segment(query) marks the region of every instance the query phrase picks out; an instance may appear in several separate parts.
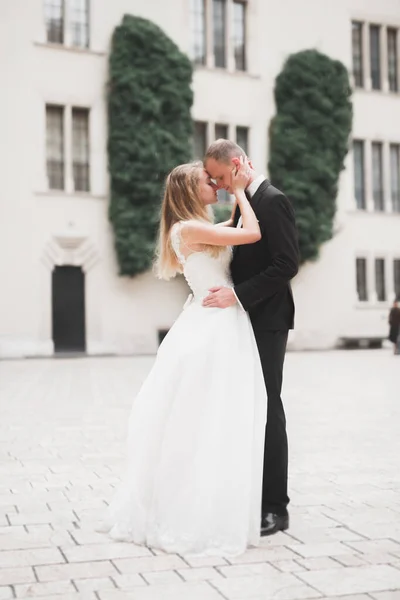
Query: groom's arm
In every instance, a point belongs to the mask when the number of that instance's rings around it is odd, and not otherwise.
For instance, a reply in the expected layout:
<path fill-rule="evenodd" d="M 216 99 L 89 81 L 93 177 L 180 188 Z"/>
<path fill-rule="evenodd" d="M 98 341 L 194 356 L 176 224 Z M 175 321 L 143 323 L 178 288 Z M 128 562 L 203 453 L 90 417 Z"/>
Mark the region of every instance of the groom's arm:
<path fill-rule="evenodd" d="M 272 264 L 265 270 L 242 283 L 235 286 L 234 291 L 244 309 L 248 310 L 284 289 L 298 271 L 299 259 L 298 236 L 295 221 L 294 212 L 290 202 L 282 193 L 264 202 L 260 214 L 260 224 L 267 237 L 269 249 L 272 259 Z"/>

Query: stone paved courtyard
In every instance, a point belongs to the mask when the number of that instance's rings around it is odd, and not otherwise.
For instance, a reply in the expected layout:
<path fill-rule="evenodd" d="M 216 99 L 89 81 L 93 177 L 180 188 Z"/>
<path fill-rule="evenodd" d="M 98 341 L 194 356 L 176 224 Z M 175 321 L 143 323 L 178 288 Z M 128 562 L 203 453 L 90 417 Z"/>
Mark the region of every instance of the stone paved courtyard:
<path fill-rule="evenodd" d="M 250 550 L 237 559 L 187 559 L 125 544 L 112 543 L 95 529 L 123 469 L 125 430 L 132 400 L 153 361 L 152 357 L 33 360 L 0 362 L 0 600 L 39 597 L 48 600 L 250 600 L 350 597 L 354 600 L 400 600 L 400 358 L 385 350 L 287 354 L 284 394 L 290 439 L 291 528 L 287 533 L 264 539 L 260 548 Z"/>

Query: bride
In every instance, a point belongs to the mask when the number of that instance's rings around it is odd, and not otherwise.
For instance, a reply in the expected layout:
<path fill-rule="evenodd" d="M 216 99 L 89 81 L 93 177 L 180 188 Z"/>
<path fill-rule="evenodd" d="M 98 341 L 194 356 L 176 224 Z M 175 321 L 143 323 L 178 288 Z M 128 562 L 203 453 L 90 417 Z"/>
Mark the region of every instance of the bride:
<path fill-rule="evenodd" d="M 260 535 L 261 491 L 267 399 L 258 351 L 248 314 L 237 304 L 226 309 L 202 307 L 202 301 L 211 287 L 231 285 L 229 266 L 233 245 L 252 244 L 261 238 L 259 225 L 244 192 L 248 179 L 248 166 L 242 159 L 239 168 L 232 172 L 232 187 L 242 215 L 243 228 L 232 228 L 232 220 L 214 226 L 209 215 L 209 206 L 217 201 L 216 188 L 201 163 L 185 164 L 174 169 L 167 179 L 162 211 L 156 268 L 160 277 L 167 279 L 182 272 L 192 291 L 191 297 L 159 348 L 155 363 L 133 404 L 128 430 L 128 464 L 123 483 L 109 506 L 105 529 L 113 539 L 127 541 L 183 555 L 216 555 L 231 556 L 243 553 L 249 545 L 257 545 Z"/>

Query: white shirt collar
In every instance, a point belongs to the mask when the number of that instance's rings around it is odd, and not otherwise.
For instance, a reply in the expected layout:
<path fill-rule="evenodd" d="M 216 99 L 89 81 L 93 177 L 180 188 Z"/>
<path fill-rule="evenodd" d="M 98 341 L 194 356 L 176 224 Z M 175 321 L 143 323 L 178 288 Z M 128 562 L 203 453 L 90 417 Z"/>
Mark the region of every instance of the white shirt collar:
<path fill-rule="evenodd" d="M 259 175 L 254 180 L 247 188 L 246 191 L 252 198 L 260 186 L 266 178 L 264 175 Z"/>

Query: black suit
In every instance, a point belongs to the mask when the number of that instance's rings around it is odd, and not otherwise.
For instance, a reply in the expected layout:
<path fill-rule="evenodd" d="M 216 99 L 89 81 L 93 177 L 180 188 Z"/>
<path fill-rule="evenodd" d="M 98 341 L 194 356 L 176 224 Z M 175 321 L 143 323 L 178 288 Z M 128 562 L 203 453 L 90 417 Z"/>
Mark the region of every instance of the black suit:
<path fill-rule="evenodd" d="M 249 313 L 259 350 L 268 397 L 268 408 L 264 460 L 262 511 L 284 515 L 289 501 L 287 491 L 288 452 L 285 415 L 281 395 L 283 365 L 289 329 L 294 327 L 294 304 L 290 281 L 297 273 L 299 261 L 298 239 L 293 208 L 286 196 L 265 179 L 250 201 L 259 222 L 262 238 L 258 243 L 235 247 L 231 267 L 231 271 L 235 292 L 243 307 Z M 234 226 L 237 225 L 240 214 L 237 209 Z"/>

